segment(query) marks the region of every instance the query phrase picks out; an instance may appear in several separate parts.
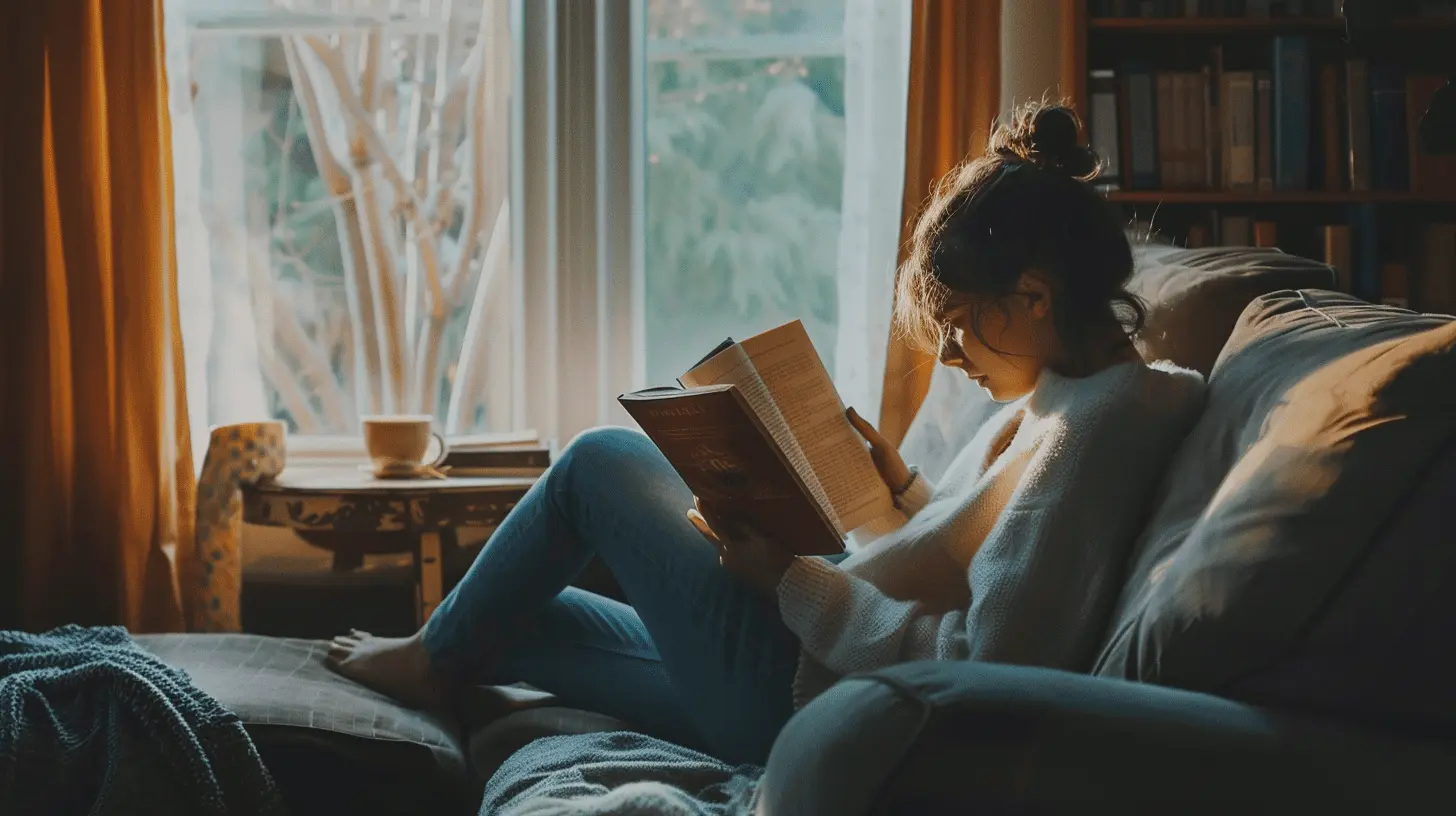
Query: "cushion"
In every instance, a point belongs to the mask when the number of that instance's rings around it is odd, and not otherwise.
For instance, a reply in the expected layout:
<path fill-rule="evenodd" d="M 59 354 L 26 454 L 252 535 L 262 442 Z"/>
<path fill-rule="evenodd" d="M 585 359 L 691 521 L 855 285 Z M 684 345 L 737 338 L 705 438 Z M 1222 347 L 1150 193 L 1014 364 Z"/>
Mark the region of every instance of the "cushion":
<path fill-rule="evenodd" d="M 406 708 L 326 669 L 322 662 L 328 642 L 243 635 L 137 635 L 136 641 L 166 663 L 186 671 L 197 686 L 239 716 L 281 788 L 291 812 L 450 813 L 468 809 L 475 795 L 458 726 L 443 717 Z"/>
<path fill-rule="evenodd" d="M 1293 291 L 1265 295 L 1249 306 L 1213 369 L 1205 412 L 1176 455 L 1148 526 L 1138 545 L 1110 637 L 1095 672 L 1235 696 L 1245 678 L 1287 658 L 1301 638 L 1326 618 L 1350 576 L 1360 569 L 1392 513 L 1416 490 L 1433 459 L 1456 431 L 1456 325 L 1450 319 L 1368 304 L 1334 292 Z M 1404 588 L 1396 583 L 1381 590 L 1387 603 L 1400 603 Z"/>
<path fill-rule="evenodd" d="M 1166 360 L 1207 375 L 1242 311 L 1257 296 L 1285 289 L 1326 288 L 1334 283 L 1334 271 L 1325 264 L 1271 249 L 1233 247 L 1190 250 L 1135 239 L 1135 273 L 1128 289 L 1147 306 L 1147 323 L 1136 344 L 1145 360 Z M 957 370 L 937 365 L 926 397 L 909 428 L 899 450 L 907 461 L 917 464 L 932 480 L 937 479 L 980 428 L 1000 407 L 987 393 Z"/>
<path fill-rule="evenodd" d="M 1136 271 L 1128 289 L 1148 306 L 1147 325 L 1137 340 L 1140 353 L 1146 360 L 1167 360 L 1207 375 L 1244 308 L 1256 297 L 1275 291 L 1308 288 L 1328 289 L 1334 285 L 1335 273 L 1329 265 L 1269 248 L 1222 247 L 1191 250 L 1152 244 L 1138 246 L 1135 256 Z"/>

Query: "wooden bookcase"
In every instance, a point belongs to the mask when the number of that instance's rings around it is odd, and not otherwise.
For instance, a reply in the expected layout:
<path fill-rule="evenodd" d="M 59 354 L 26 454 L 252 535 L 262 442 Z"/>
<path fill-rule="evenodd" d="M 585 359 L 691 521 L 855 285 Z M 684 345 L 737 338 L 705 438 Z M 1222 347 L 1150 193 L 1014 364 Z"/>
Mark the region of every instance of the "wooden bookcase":
<path fill-rule="evenodd" d="M 1456 184 L 1441 184 L 1436 190 L 1380 189 L 1351 190 L 1347 173 L 1342 189 L 1328 189 L 1315 178 L 1308 189 L 1225 189 L 1220 182 L 1169 189 L 1136 189 L 1124 175 L 1107 196 L 1123 208 L 1130 221 L 1152 229 L 1158 237 L 1183 245 L 1195 234 L 1199 245 L 1223 244 L 1215 227 L 1227 217 L 1268 226 L 1280 249 L 1329 261 L 1348 259 L 1350 250 L 1332 255 L 1330 227 L 1346 227 L 1378 247 L 1378 252 L 1354 251 L 1363 259 L 1338 265 L 1366 268 L 1341 270 L 1341 285 L 1360 296 L 1431 311 L 1456 312 Z M 1131 59 L 1160 71 L 1200 71 L 1215 50 L 1240 70 L 1254 70 L 1261 51 L 1268 63 L 1276 37 L 1298 35 L 1308 39 L 1310 55 L 1312 134 L 1320 129 L 1318 105 L 1324 104 L 1318 82 L 1322 64 L 1340 64 L 1341 105 L 1346 105 L 1344 64 L 1348 54 L 1343 20 L 1330 17 L 1095 17 L 1089 0 L 1062 0 L 1060 5 L 1061 87 L 1091 131 L 1090 71 L 1114 69 L 1121 93 L 1126 91 L 1123 69 Z M 1456 75 L 1456 18 L 1403 17 L 1394 24 L 1399 36 L 1367 57 L 1370 65 L 1386 60 L 1413 75 Z M 1119 122 L 1119 153 L 1126 151 L 1125 118 Z M 1373 279 L 1367 267 L 1378 254 L 1379 270 Z M 1128 156 L 1118 155 L 1120 167 L 1126 168 Z M 1451 249 L 1444 251 L 1447 224 Z M 1105 154 L 1109 148 L 1093 142 Z"/>

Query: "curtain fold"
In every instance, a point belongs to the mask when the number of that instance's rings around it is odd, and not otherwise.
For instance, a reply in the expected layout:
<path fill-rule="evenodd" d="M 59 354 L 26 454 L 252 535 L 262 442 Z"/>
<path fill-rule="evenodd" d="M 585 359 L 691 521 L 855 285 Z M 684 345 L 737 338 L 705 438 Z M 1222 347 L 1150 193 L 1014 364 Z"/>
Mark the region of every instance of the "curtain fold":
<path fill-rule="evenodd" d="M 906 124 L 906 146 L 900 256 L 901 263 L 917 217 L 935 182 L 970 153 L 983 150 L 1000 105 L 1001 0 L 913 0 Z M 889 441 L 900 443 L 928 390 L 935 360 L 904 345 L 892 330 L 887 351 L 879 429 Z"/>
<path fill-rule="evenodd" d="M 39 630 L 65 623 L 126 625 L 135 631 L 179 630 L 185 620 L 182 575 L 195 568 L 192 547 L 193 479 L 176 292 L 169 131 L 160 0 L 50 0 L 0 4 L 0 35 L 8 49 L 0 93 L 7 121 L 0 129 L 0 439 L 0 467 L 7 473 L 0 500 L 0 627 Z"/>

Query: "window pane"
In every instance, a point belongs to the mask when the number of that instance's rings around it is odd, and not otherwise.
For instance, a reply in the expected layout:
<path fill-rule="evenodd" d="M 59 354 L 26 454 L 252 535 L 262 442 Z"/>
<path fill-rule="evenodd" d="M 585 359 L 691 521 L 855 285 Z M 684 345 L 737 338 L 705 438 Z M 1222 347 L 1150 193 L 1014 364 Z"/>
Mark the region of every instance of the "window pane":
<path fill-rule="evenodd" d="M 671 381 L 726 336 L 741 338 L 796 318 L 802 319 L 832 372 L 836 324 L 836 281 L 845 144 L 843 25 L 846 0 L 649 0 L 647 8 L 645 327 L 646 373 L 649 382 Z"/>
<path fill-rule="evenodd" d="M 396 0 L 390 3 L 304 0 L 287 9 L 249 0 L 169 0 L 167 13 L 184 17 L 189 43 L 181 66 L 192 88 L 191 107 L 174 124 L 179 146 L 179 202 L 190 183 L 204 234 L 181 239 L 204 243 L 203 267 L 181 270 L 209 294 L 185 318 L 189 355 L 206 353 L 205 378 L 188 386 L 206 390 L 204 425 L 272 417 L 286 420 L 295 434 L 354 434 L 361 413 L 433 413 L 456 432 L 508 427 L 511 350 L 508 178 L 509 17 L 504 0 Z"/>

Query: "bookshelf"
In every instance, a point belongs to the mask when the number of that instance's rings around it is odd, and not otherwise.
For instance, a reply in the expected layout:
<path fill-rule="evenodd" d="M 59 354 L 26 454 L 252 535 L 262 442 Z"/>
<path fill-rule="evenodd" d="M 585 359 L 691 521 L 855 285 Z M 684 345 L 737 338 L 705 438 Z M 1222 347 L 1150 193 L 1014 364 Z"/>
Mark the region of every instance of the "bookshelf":
<path fill-rule="evenodd" d="M 1432 92 L 1456 72 L 1456 0 L 1396 0 L 1395 36 L 1359 55 L 1350 53 L 1336 2 L 1313 0 L 1062 0 L 1062 84 L 1087 126 L 1091 144 L 1115 165 L 1102 181 L 1108 199 L 1121 207 L 1136 228 L 1186 246 L 1259 245 L 1317 258 L 1336 267 L 1340 287 L 1364 299 L 1456 314 L 1456 156 L 1431 156 L 1421 146 L 1415 128 Z"/>

